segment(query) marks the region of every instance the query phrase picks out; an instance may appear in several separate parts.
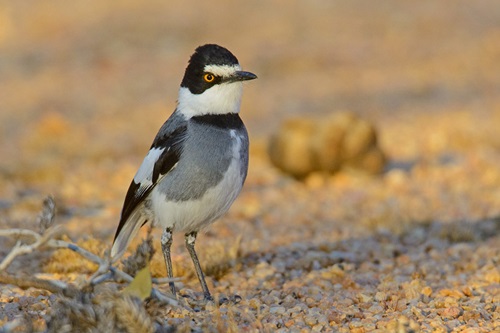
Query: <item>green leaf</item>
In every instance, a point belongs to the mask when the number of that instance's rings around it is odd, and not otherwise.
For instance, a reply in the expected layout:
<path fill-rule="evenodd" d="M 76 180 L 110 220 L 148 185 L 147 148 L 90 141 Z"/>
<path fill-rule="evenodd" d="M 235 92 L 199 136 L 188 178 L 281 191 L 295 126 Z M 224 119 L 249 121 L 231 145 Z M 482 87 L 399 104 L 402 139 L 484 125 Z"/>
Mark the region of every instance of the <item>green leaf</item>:
<path fill-rule="evenodd" d="M 143 301 L 151 295 L 152 287 L 152 282 L 150 270 L 147 264 L 146 267 L 140 270 L 136 275 L 133 280 L 123 291 L 124 294 L 126 294 L 137 297 Z"/>

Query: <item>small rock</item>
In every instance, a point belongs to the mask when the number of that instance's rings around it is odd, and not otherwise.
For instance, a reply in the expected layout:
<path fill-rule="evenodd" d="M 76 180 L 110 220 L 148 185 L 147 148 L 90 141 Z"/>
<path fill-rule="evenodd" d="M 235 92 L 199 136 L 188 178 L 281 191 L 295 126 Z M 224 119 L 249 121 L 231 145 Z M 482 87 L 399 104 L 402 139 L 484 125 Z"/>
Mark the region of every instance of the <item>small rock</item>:
<path fill-rule="evenodd" d="M 377 292 L 375 295 L 375 300 L 379 302 L 385 301 L 387 298 L 387 294 L 383 292 Z"/>
<path fill-rule="evenodd" d="M 485 281 L 492 283 L 500 283 L 500 273 L 499 269 L 495 267 L 487 271 L 484 276 Z"/>
<path fill-rule="evenodd" d="M 256 267 L 255 269 L 254 276 L 257 279 L 265 279 L 271 276 L 276 272 L 274 268 L 266 263 L 259 263 Z"/>
<path fill-rule="evenodd" d="M 421 291 L 422 294 L 428 297 L 430 297 L 430 296 L 432 293 L 432 288 L 428 287 L 430 286 L 425 286 L 427 287 L 424 287 Z"/>
<path fill-rule="evenodd" d="M 317 324 L 313 326 L 312 329 L 313 332 L 321 332 L 323 330 L 324 326 L 320 324 Z"/>
<path fill-rule="evenodd" d="M 305 323 L 311 327 L 317 324 L 318 322 L 317 318 L 311 315 L 306 315 L 304 318 Z"/>
<path fill-rule="evenodd" d="M 468 286 L 464 286 L 466 287 L 463 287 L 461 291 L 462 291 L 465 296 L 470 297 L 473 295 L 472 289 Z"/>
<path fill-rule="evenodd" d="M 445 308 L 442 312 L 441 316 L 445 318 L 456 318 L 463 314 L 463 309 L 457 306 L 453 306 L 451 307 Z"/>
<path fill-rule="evenodd" d="M 350 112 L 338 112 L 314 121 L 309 117 L 295 118 L 285 121 L 275 134 L 271 137 L 268 150 L 271 161 L 275 166 L 297 178 L 303 178 L 316 171 L 331 173 L 336 172 L 342 168 L 353 169 L 372 174 L 380 173 L 384 167 L 386 159 L 377 142 L 377 136 L 374 126 L 369 122 Z M 311 179 L 308 183 L 316 186 L 322 182 L 321 178 L 316 177 L 312 183 Z"/>
<path fill-rule="evenodd" d="M 384 312 L 384 308 L 380 305 L 379 304 L 375 304 L 366 310 L 370 313 L 373 314 L 382 313 Z"/>
<path fill-rule="evenodd" d="M 249 302 L 248 304 L 250 308 L 257 309 L 259 308 L 261 304 L 260 300 L 256 299 L 257 298 L 252 298 Z"/>
<path fill-rule="evenodd" d="M 445 296 L 455 298 L 457 299 L 462 297 L 464 296 L 463 293 L 458 290 L 452 289 L 441 289 L 438 294 L 441 296 Z"/>
<path fill-rule="evenodd" d="M 351 328 L 350 331 L 352 333 L 365 333 L 365 328 L 363 327 L 353 327 L 355 328 Z"/>
<path fill-rule="evenodd" d="M 272 163 L 284 171 L 298 177 L 303 177 L 315 169 L 314 162 L 313 152 L 309 145 L 310 138 L 314 136 L 315 128 L 315 124 L 311 119 L 304 118 L 302 119 L 290 119 L 284 123 L 277 133 L 272 136 L 269 147 L 269 153 Z M 301 159 L 296 157 L 301 155 Z"/>
<path fill-rule="evenodd" d="M 359 293 L 358 296 L 358 300 L 363 303 L 367 303 L 372 301 L 373 299 L 374 298 L 370 296 L 362 293 Z"/>
<path fill-rule="evenodd" d="M 286 310 L 285 307 L 281 306 L 272 306 L 274 307 L 270 307 L 269 312 L 273 314 L 284 314 Z"/>
<path fill-rule="evenodd" d="M 349 322 L 349 326 L 350 332 L 363 333 L 365 332 L 364 324 L 358 321 L 354 321 L 350 323 Z"/>

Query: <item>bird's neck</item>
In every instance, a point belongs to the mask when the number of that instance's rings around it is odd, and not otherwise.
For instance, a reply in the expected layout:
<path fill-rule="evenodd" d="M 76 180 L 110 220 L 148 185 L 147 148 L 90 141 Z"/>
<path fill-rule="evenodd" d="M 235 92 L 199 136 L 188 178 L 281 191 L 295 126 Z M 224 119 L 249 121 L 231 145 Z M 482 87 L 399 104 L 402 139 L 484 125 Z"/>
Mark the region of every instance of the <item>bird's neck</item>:
<path fill-rule="evenodd" d="M 242 83 L 231 83 L 229 84 L 223 84 L 214 86 L 200 94 L 193 94 L 187 87 L 180 87 L 177 109 L 181 113 L 188 119 L 195 116 L 225 114 L 235 114 L 239 113 L 242 94 Z"/>

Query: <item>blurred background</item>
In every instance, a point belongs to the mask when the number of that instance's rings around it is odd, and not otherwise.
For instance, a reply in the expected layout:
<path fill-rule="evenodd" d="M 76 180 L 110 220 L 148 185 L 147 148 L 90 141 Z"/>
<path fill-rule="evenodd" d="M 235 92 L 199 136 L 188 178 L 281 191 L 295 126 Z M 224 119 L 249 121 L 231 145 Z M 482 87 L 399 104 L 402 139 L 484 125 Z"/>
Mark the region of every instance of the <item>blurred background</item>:
<path fill-rule="evenodd" d="M 126 189 L 158 129 L 174 109 L 178 89 L 188 58 L 199 44 L 216 43 L 228 48 L 237 56 L 243 68 L 257 74 L 259 78 L 245 86 L 241 115 L 248 127 L 252 142 L 252 163 L 247 187 L 243 195 L 251 198 L 236 205 L 236 211 L 251 215 L 250 202 L 258 206 L 251 194 L 259 186 L 273 185 L 280 176 L 269 164 L 266 154 L 267 140 L 286 118 L 297 116 L 318 119 L 339 111 L 350 111 L 372 123 L 376 128 L 380 145 L 389 162 L 382 180 L 391 182 L 422 181 L 411 174 L 393 171 L 399 165 L 412 166 L 415 161 L 432 161 L 439 165 L 460 164 L 460 157 L 474 155 L 467 165 L 474 169 L 473 177 L 484 176 L 483 161 L 491 168 L 485 181 L 490 187 L 500 181 L 493 167 L 498 162 L 500 110 L 500 2 L 491 0 L 441 2 L 435 1 L 321 1 L 268 0 L 242 1 L 169 1 L 24 0 L 0 2 L 0 205 L 5 221 L 30 221 L 43 196 L 51 192 L 59 199 L 61 212 L 78 228 L 82 221 L 107 226 L 103 233 L 107 238 L 114 230 Z M 497 213 L 498 194 L 495 189 L 489 202 L 477 215 Z M 477 162 L 474 154 L 488 157 Z M 465 178 L 470 170 L 459 174 Z"/>
<path fill-rule="evenodd" d="M 250 167 L 244 189 L 227 214 L 197 239 L 197 249 L 213 295 L 242 295 L 243 299 L 235 312 L 199 311 L 194 318 L 182 308 L 155 312 L 156 322 L 184 325 L 184 331 L 199 331 L 201 321 L 213 330 L 268 330 L 300 328 L 318 331 L 340 326 L 340 332 L 389 331 L 416 331 L 421 322 L 424 331 L 463 331 L 468 324 L 476 332 L 495 331 L 498 315 L 500 201 L 500 0 L 411 1 L 397 0 L 255 0 L 251 1 L 137 0 L 0 0 L 0 229 L 14 228 L 39 229 L 37 219 L 44 197 L 54 195 L 57 207 L 57 223 L 65 228 L 61 237 L 103 257 L 116 230 L 125 194 L 158 129 L 175 109 L 178 90 L 188 59 L 198 45 L 217 42 L 234 53 L 244 69 L 256 73 L 259 79 L 245 84 L 241 114 L 251 138 Z M 97 267 L 68 250 L 41 251 L 16 258 L 9 271 L 82 283 Z M 22 290 L 0 283 L 0 325 L 26 312 L 45 330 L 45 319 L 57 298 L 33 288 Z M 181 235 L 174 236 L 174 275 L 182 278 L 184 295 L 195 295 L 200 289 Z M 154 242 L 156 253 L 150 264 L 154 276 L 166 275 L 158 240 Z M 19 239 L 0 238 L 0 259 L 4 258 Z M 331 169 L 329 174 L 318 172 L 317 162 Z"/>

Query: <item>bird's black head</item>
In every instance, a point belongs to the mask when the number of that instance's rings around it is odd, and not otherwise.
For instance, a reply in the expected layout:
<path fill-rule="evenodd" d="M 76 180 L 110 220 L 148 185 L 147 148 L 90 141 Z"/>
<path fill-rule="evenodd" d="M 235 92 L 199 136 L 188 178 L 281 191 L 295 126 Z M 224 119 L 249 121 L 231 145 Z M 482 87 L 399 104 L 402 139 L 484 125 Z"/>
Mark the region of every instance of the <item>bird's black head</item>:
<path fill-rule="evenodd" d="M 190 59 L 181 83 L 181 87 L 188 88 L 192 94 L 201 94 L 206 90 L 217 84 L 234 82 L 255 79 L 257 75 L 247 72 L 241 71 L 238 60 L 230 51 L 225 48 L 215 44 L 206 44 L 197 48 Z"/>

